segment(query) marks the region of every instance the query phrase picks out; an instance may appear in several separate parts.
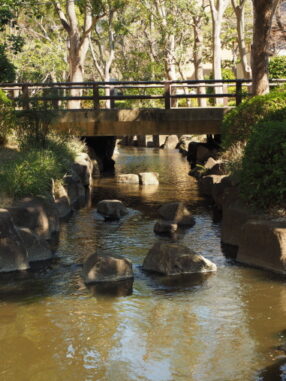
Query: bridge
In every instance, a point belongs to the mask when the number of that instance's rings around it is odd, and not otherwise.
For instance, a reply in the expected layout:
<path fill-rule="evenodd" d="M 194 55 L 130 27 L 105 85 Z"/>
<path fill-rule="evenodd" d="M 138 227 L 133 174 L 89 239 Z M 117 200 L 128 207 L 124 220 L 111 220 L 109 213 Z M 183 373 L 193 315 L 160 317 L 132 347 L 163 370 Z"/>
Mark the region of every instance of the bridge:
<path fill-rule="evenodd" d="M 68 83 L 26 83 L 0 84 L 0 89 L 4 90 L 15 103 L 19 111 L 32 112 L 44 120 L 50 115 L 49 125 L 57 130 L 68 132 L 80 136 L 112 136 L 194 134 L 219 134 L 224 114 L 233 106 L 240 104 L 243 98 L 250 96 L 251 80 L 206 80 L 200 81 L 188 80 L 186 81 L 127 81 Z M 274 86 L 286 80 L 274 80 L 270 85 Z M 214 107 L 215 102 L 220 104 L 220 107 Z"/>

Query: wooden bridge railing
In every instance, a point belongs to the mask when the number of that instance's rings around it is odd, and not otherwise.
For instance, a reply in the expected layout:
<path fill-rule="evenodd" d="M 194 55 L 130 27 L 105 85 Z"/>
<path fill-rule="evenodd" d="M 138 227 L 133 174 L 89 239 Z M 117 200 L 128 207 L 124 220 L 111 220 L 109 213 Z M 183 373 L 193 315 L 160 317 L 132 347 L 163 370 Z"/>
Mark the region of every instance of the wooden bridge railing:
<path fill-rule="evenodd" d="M 41 103 L 44 108 L 63 109 L 68 108 L 68 103 L 74 101 L 79 101 L 80 107 L 75 108 L 88 109 L 99 109 L 101 100 L 110 102 L 109 107 L 115 108 L 115 101 L 157 100 L 161 100 L 162 106 L 166 109 L 170 109 L 182 99 L 196 99 L 198 103 L 200 98 L 211 100 L 222 98 L 225 106 L 227 106 L 229 100 L 235 101 L 236 105 L 240 104 L 243 98 L 251 95 L 252 80 L 236 79 L 238 80 L 206 80 L 198 81 L 194 80 L 180 81 L 125 81 L 103 82 L 84 82 L 80 83 L 70 82 L 48 83 L 4 83 L 0 84 L 0 89 L 6 91 L 11 99 L 15 101 L 19 108 L 28 109 L 33 105 L 37 108 Z M 283 83 L 286 83 L 286 79 L 271 80 L 271 86 L 276 86 Z M 131 92 L 143 90 L 143 94 L 127 94 Z M 220 94 L 215 94 L 215 87 L 220 88 Z"/>

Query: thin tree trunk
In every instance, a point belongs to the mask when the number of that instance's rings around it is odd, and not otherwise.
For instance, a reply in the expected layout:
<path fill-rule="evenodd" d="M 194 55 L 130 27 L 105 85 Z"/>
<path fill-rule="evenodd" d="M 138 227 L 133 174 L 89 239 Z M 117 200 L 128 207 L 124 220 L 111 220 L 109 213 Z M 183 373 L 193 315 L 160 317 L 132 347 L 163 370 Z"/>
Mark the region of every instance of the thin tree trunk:
<path fill-rule="evenodd" d="M 216 5 L 214 0 L 209 0 L 210 2 L 212 19 L 213 35 L 213 71 L 214 79 L 218 80 L 222 78 L 222 74 L 221 63 L 222 59 L 221 42 L 221 31 L 223 16 L 225 10 L 227 6 L 228 0 L 217 0 Z M 222 94 L 223 90 L 222 85 L 215 84 L 214 90 L 215 94 Z M 217 105 L 221 103 L 221 98 L 215 98 L 215 104 Z"/>
<path fill-rule="evenodd" d="M 249 64 L 248 64 L 246 48 L 245 37 L 244 16 L 244 11 L 245 1 L 247 0 L 239 0 L 239 4 L 237 5 L 235 4 L 235 0 L 232 0 L 232 4 L 236 17 L 237 28 L 238 36 L 238 44 L 241 62 L 243 74 L 244 79 L 250 79 L 251 77 L 251 68 Z"/>
<path fill-rule="evenodd" d="M 202 21 L 200 16 L 193 16 L 194 43 L 194 59 L 195 75 L 195 79 L 198 80 L 204 80 L 203 61 L 203 40 L 202 25 Z M 198 102 L 200 107 L 206 107 L 207 103 L 207 102 L 206 98 L 199 98 Z M 197 94 L 199 95 L 204 94 L 206 93 L 205 88 L 205 86 L 199 86 L 197 89 Z"/>
<path fill-rule="evenodd" d="M 254 29 L 253 34 L 252 57 L 253 90 L 252 88 L 253 95 L 261 95 L 269 92 L 268 67 L 268 44 L 270 37 L 271 26 L 273 17 L 278 4 L 279 0 L 253 0 L 254 12 Z"/>

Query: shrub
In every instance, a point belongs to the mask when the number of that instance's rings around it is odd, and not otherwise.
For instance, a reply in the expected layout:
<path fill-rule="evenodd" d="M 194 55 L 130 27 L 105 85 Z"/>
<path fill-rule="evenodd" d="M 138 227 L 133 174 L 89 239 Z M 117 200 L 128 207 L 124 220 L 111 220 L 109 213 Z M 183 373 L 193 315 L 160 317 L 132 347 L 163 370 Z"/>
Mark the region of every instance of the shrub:
<path fill-rule="evenodd" d="M 286 78 L 286 57 L 284 56 L 276 56 L 278 57 L 273 57 L 270 59 L 269 66 L 269 77 L 277 79 Z"/>
<path fill-rule="evenodd" d="M 222 138 L 223 146 L 226 150 L 233 144 L 240 142 L 246 142 L 257 123 L 271 120 L 281 121 L 286 120 L 286 92 L 284 88 L 282 89 L 277 89 L 266 95 L 260 96 L 256 96 L 244 102 L 240 105 L 227 113 L 224 119 L 222 127 Z"/>
<path fill-rule="evenodd" d="M 241 194 L 244 199 L 255 206 L 263 208 L 268 208 L 274 206 L 282 206 L 286 199 L 286 122 L 264 122 L 257 125 L 246 146 L 244 157 L 242 163 L 241 190 Z"/>

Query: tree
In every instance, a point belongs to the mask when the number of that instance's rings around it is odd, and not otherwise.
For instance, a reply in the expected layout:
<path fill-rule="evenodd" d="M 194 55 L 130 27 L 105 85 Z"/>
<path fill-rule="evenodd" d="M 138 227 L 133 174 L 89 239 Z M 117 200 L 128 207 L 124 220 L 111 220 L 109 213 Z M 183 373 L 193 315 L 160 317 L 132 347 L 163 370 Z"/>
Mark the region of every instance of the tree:
<path fill-rule="evenodd" d="M 121 36 L 127 33 L 127 28 L 128 22 L 124 16 L 124 11 L 128 4 L 128 2 L 120 0 L 106 0 L 105 11 L 106 15 L 98 22 L 89 38 L 90 48 L 92 58 L 94 66 L 101 80 L 108 83 L 111 79 L 111 71 L 113 63 L 116 57 L 116 46 Z M 110 88 L 105 88 L 105 95 L 110 95 Z M 106 101 L 106 107 L 110 108 L 110 101 Z"/>
<path fill-rule="evenodd" d="M 89 41 L 90 35 L 98 20 L 104 16 L 104 6 L 101 1 L 83 0 L 77 2 L 74 0 L 65 0 L 66 12 L 63 11 L 62 6 L 59 0 L 53 0 L 56 11 L 64 29 L 65 29 L 68 34 L 68 39 L 69 47 L 68 45 L 69 82 L 83 82 L 84 78 L 84 68 L 86 56 L 89 48 Z M 77 100 L 70 100 L 67 107 L 71 109 L 76 108 L 80 108 L 80 102 Z M 73 89 L 71 92 L 71 96 L 77 97 L 82 95 L 82 89 Z"/>
<path fill-rule="evenodd" d="M 206 4 L 205 0 L 202 0 L 198 5 L 192 4 L 190 12 L 192 16 L 192 25 L 194 34 L 193 57 L 195 72 L 195 80 L 204 80 L 203 60 L 204 54 L 204 43 L 203 26 L 206 22 L 207 17 L 206 16 Z M 206 98 L 199 98 L 199 105 L 206 108 L 207 102 Z M 197 89 L 197 94 L 205 94 L 205 87 L 200 85 Z"/>
<path fill-rule="evenodd" d="M 279 0 L 253 0 L 254 18 L 254 23 L 252 53 L 252 65 L 253 87 L 252 91 L 254 95 L 261 95 L 269 92 L 268 67 L 268 46 L 273 16 L 274 16 Z"/>
<path fill-rule="evenodd" d="M 245 38 L 244 12 L 246 1 L 247 0 L 231 0 L 232 6 L 234 10 L 236 18 L 237 28 L 237 35 L 240 58 L 243 72 L 243 76 L 246 80 L 247 79 L 251 78 L 251 68 L 249 64 L 248 64 L 246 47 Z"/>
<path fill-rule="evenodd" d="M 222 72 L 221 63 L 222 59 L 221 42 L 221 30 L 222 26 L 223 16 L 228 4 L 229 0 L 209 0 L 211 11 L 212 20 L 212 24 L 213 52 L 213 75 L 216 80 L 222 79 Z M 222 86 L 215 86 L 215 94 L 222 94 Z M 216 104 L 219 103 L 219 99 L 216 99 Z"/>

